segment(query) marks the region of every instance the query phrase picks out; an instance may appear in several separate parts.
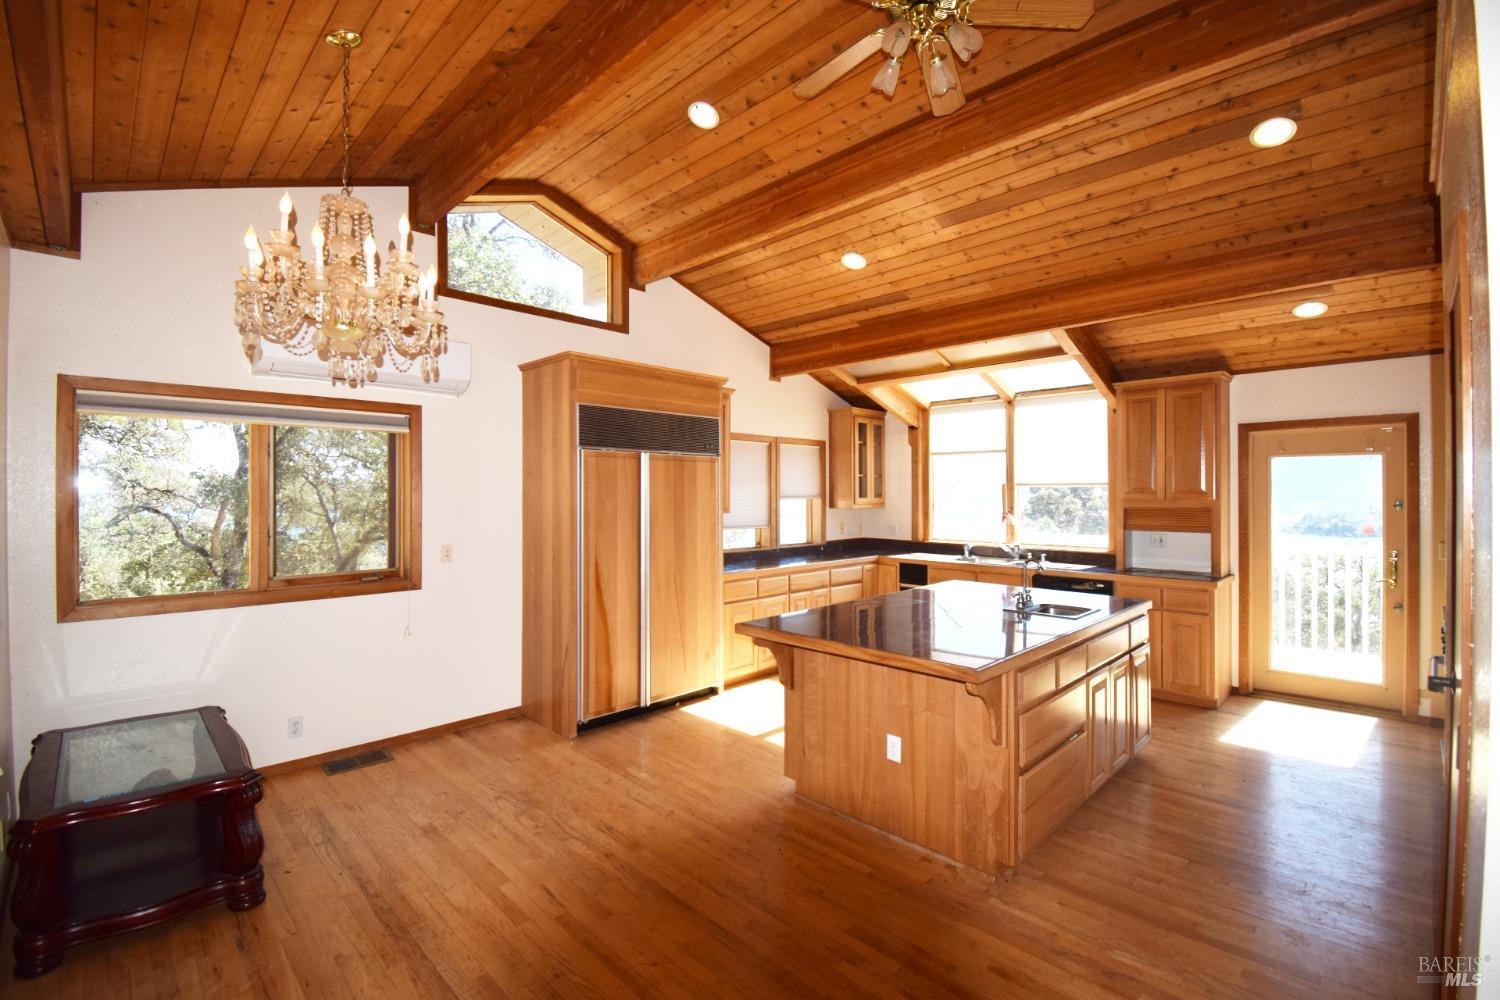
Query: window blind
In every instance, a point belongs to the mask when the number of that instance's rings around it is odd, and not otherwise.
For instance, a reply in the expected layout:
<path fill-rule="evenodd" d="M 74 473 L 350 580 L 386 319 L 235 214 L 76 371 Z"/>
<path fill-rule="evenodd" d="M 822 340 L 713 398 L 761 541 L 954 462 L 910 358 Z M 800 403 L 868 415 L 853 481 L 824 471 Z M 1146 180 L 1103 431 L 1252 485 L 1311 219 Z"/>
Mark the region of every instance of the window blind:
<path fill-rule="evenodd" d="M 1098 393 L 1092 391 L 1035 397 L 1019 396 L 1015 402 L 1015 477 L 1018 484 L 1092 485 L 1108 483 L 1109 436 L 1108 417 L 1105 401 Z"/>
<path fill-rule="evenodd" d="M 822 492 L 822 448 L 818 446 L 782 443 L 778 446 L 780 467 L 778 489 L 780 498 L 819 498 Z"/>
<path fill-rule="evenodd" d="M 770 524 L 769 446 L 768 442 L 730 440 L 730 508 L 723 518 L 723 528 L 767 528 Z"/>
<path fill-rule="evenodd" d="M 111 415 L 137 416 L 170 419 L 251 423 L 373 431 L 385 433 L 405 433 L 409 431 L 408 416 L 403 413 L 315 407 L 305 407 L 205 398 L 132 394 L 88 390 L 77 392 L 75 405 L 78 412 Z"/>
<path fill-rule="evenodd" d="M 931 453 L 958 452 L 1003 451 L 1006 446 L 1006 403 L 997 401 L 993 402 L 932 406 L 930 416 L 929 444 Z"/>

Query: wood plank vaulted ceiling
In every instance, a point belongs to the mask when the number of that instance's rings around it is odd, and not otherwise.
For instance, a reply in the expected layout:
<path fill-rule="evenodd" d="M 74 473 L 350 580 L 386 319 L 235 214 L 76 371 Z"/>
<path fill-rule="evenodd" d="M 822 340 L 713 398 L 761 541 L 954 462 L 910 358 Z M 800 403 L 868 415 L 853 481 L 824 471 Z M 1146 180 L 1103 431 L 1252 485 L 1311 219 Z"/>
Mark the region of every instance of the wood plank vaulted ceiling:
<path fill-rule="evenodd" d="M 810 102 L 795 98 L 792 85 L 885 19 L 848 0 L 685 0 L 666 5 L 625 0 L 3 0 L 8 27 L 0 48 L 0 210 L 13 243 L 24 248 L 77 250 L 80 193 L 126 188 L 336 183 L 339 166 L 339 54 L 320 40 L 327 29 L 353 26 L 366 37 L 353 62 L 355 184 L 410 184 L 414 221 L 423 226 L 492 178 L 537 180 L 569 195 L 635 243 L 640 281 L 672 275 L 770 345 L 773 375 L 812 372 L 850 398 L 861 398 L 842 365 L 940 347 L 1056 329 L 1119 378 L 1223 368 L 1240 372 L 1440 350 L 1441 296 L 1428 142 L 1432 112 L 1435 15 L 1431 4 L 1386 0 L 1210 1 L 1104 0 L 1082 32 L 986 29 L 983 51 L 961 71 L 969 106 L 935 120 L 910 65 L 893 100 L 868 89 L 873 62 Z M 1250 127 L 1273 114 L 1297 119 L 1297 138 L 1277 149 L 1251 147 Z M 690 126 L 684 110 L 700 98 L 718 106 L 724 121 L 712 132 Z M 1329 303 L 1323 319 L 1293 320 L 1288 309 L 1306 297 Z M 870 259 L 867 270 L 851 273 L 838 260 L 852 248 Z"/>

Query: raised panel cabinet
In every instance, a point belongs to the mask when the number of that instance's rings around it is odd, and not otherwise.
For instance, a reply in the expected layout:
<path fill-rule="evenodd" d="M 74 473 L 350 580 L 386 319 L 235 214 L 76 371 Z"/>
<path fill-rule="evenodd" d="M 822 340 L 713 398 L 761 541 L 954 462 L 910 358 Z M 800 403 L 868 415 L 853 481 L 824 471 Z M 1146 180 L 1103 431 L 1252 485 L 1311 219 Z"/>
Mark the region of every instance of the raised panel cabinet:
<path fill-rule="evenodd" d="M 724 671 L 726 683 L 735 681 L 758 671 L 756 649 L 749 637 L 738 634 L 735 630 L 738 624 L 756 619 L 756 604 L 753 600 L 724 605 L 723 624 L 724 634 L 722 642 L 725 653 Z"/>
<path fill-rule="evenodd" d="M 831 507 L 839 509 L 879 508 L 884 506 L 885 468 L 885 415 L 883 411 L 851 407 L 829 410 L 829 501 Z"/>
<path fill-rule="evenodd" d="M 628 452 L 587 451 L 583 453 L 582 530 L 586 600 L 584 618 L 582 717 L 586 721 L 639 705 L 641 672 L 640 454 Z"/>
<path fill-rule="evenodd" d="M 1088 707 L 1089 777 L 1089 790 L 1090 794 L 1104 784 L 1113 772 L 1113 690 L 1110 670 L 1102 669 L 1090 675 L 1086 682 Z"/>
<path fill-rule="evenodd" d="M 1168 388 L 1164 392 L 1164 439 L 1166 450 L 1166 500 L 1182 502 L 1207 501 L 1215 499 L 1215 466 L 1222 458 L 1216 454 L 1216 386 L 1195 384 Z"/>
<path fill-rule="evenodd" d="M 1132 683 L 1131 664 L 1129 656 L 1120 660 L 1109 670 L 1111 694 L 1111 755 L 1110 774 L 1115 773 L 1128 762 L 1133 750 L 1132 727 L 1132 705 L 1134 690 Z"/>
<path fill-rule="evenodd" d="M 1141 389 L 1121 392 L 1118 398 L 1118 417 L 1121 429 L 1123 460 L 1121 490 L 1125 501 L 1152 501 L 1161 499 L 1163 487 L 1160 471 L 1161 425 L 1160 417 L 1162 394 L 1160 389 Z"/>
<path fill-rule="evenodd" d="M 1161 688 L 1165 691 L 1197 698 L 1213 699 L 1213 650 L 1211 620 L 1209 616 L 1176 612 L 1161 612 L 1160 642 L 1153 639 L 1153 648 L 1159 644 L 1162 648 L 1162 677 Z"/>
<path fill-rule="evenodd" d="M 1132 654 L 1130 671 L 1134 694 L 1132 705 L 1132 752 L 1139 753 L 1149 741 L 1152 733 L 1152 683 L 1150 669 L 1150 647 L 1135 650 Z"/>

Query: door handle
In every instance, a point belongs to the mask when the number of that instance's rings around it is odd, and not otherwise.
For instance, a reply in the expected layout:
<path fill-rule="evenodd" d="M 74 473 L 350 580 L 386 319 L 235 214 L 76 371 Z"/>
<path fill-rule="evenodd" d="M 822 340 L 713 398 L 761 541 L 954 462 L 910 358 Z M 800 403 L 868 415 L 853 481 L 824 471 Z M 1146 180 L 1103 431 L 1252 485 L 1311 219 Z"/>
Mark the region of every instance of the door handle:
<path fill-rule="evenodd" d="M 1457 678 L 1446 670 L 1446 657 L 1441 655 L 1431 656 L 1427 684 L 1428 691 L 1438 693 L 1451 692 L 1457 689 Z"/>
<path fill-rule="evenodd" d="M 1397 589 L 1399 580 L 1399 570 L 1400 556 L 1398 550 L 1391 550 L 1388 560 L 1389 568 L 1388 586 L 1392 589 Z"/>

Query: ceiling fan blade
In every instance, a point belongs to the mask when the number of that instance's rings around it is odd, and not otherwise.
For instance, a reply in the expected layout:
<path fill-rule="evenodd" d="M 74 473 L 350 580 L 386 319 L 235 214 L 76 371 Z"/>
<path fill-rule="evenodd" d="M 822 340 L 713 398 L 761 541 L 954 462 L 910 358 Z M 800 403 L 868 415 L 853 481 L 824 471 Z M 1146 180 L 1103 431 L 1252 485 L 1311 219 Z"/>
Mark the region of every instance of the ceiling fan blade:
<path fill-rule="evenodd" d="M 851 45 L 823 66 L 798 83 L 794 90 L 797 97 L 805 99 L 811 98 L 823 92 L 869 57 L 880 51 L 885 28 L 880 28 Z"/>
<path fill-rule="evenodd" d="M 958 111 L 967 101 L 959 80 L 955 56 L 946 42 L 939 38 L 933 38 L 932 47 L 944 60 L 951 75 L 951 86 L 941 95 L 934 92 L 934 71 L 930 62 L 930 54 L 925 52 L 918 54 L 924 83 L 926 87 L 935 117 L 943 117 Z"/>
<path fill-rule="evenodd" d="M 972 0 L 968 12 L 969 22 L 977 26 L 996 27 L 1064 29 L 1075 30 L 1082 28 L 1094 14 L 1094 0 Z"/>

